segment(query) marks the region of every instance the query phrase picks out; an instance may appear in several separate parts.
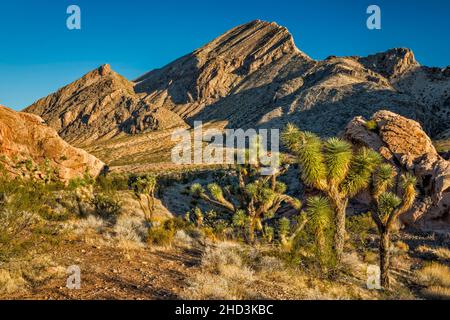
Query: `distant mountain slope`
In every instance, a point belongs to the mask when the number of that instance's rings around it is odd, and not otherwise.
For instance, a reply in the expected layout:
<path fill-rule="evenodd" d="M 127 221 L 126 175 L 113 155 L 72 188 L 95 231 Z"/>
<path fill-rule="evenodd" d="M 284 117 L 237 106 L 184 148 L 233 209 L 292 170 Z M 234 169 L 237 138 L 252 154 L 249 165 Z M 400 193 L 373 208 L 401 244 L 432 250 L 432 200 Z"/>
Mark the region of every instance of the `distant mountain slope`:
<path fill-rule="evenodd" d="M 133 83 L 111 70 L 110 65 L 104 65 L 98 69 L 91 71 L 80 79 L 68 85 L 47 97 L 42 99 L 25 109 L 25 111 L 39 115 L 66 140 L 77 145 L 86 145 L 98 140 L 103 140 L 111 138 L 121 133 L 133 134 L 158 129 L 164 129 L 184 124 L 181 118 L 167 109 L 156 108 L 147 104 L 134 92 Z"/>
<path fill-rule="evenodd" d="M 181 118 L 191 125 L 196 120 L 207 122 L 221 121 L 231 128 L 267 127 L 272 128 L 281 128 L 288 122 L 295 122 L 303 129 L 314 131 L 324 136 L 335 135 L 355 116 L 369 117 L 378 110 L 386 109 L 421 122 L 427 133 L 437 136 L 450 129 L 450 69 L 423 68 L 415 59 L 413 52 L 408 49 L 394 49 L 367 57 L 330 57 L 322 61 L 313 60 L 295 46 L 292 36 L 287 29 L 276 24 L 257 20 L 233 29 L 197 50 L 159 69 L 148 72 L 133 83 L 103 67 L 31 106 L 27 111 L 39 114 L 67 140 L 79 144 L 88 144 L 100 138 L 104 140 L 120 133 L 131 134 L 167 128 L 182 123 Z"/>
<path fill-rule="evenodd" d="M 2 170 L 6 170 L 6 173 L 13 176 L 27 176 L 34 175 L 39 178 L 47 174 L 46 170 L 56 169 L 56 177 L 64 181 L 77 177 L 82 177 L 87 170 L 92 176 L 97 176 L 104 167 L 104 163 L 83 150 L 72 147 L 66 142 L 58 136 L 55 130 L 45 125 L 40 117 L 30 114 L 17 112 L 0 105 L 0 152 L 1 156 L 0 163 Z"/>

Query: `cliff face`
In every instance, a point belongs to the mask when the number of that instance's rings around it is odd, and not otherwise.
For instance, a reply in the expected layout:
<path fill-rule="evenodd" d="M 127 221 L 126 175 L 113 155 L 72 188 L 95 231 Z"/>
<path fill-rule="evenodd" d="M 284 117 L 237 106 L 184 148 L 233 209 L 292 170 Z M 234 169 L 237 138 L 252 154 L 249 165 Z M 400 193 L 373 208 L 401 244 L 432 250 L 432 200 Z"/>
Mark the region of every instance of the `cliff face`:
<path fill-rule="evenodd" d="M 55 130 L 45 125 L 43 120 L 38 116 L 30 114 L 16 112 L 0 105 L 0 154 L 2 155 L 1 164 L 6 173 L 12 176 L 25 176 L 34 175 L 38 178 L 44 176 L 49 168 L 55 169 L 57 178 L 63 181 L 68 181 L 76 177 L 82 177 L 86 171 L 92 176 L 98 176 L 105 164 L 93 156 L 82 150 L 73 147 L 59 137 Z"/>
<path fill-rule="evenodd" d="M 288 122 L 296 123 L 304 130 L 309 130 L 324 136 L 337 135 L 354 116 L 369 117 L 376 112 L 387 108 L 396 113 L 418 121 L 422 124 L 426 132 L 436 137 L 450 130 L 450 72 L 446 69 L 429 68 L 420 66 L 411 50 L 399 48 L 365 57 L 330 57 L 322 61 L 315 61 L 296 47 L 292 36 L 287 29 L 276 24 L 257 20 L 235 28 L 188 55 L 181 58 L 160 69 L 151 71 L 131 83 L 105 66 L 31 106 L 27 111 L 40 115 L 67 140 L 78 145 L 90 145 L 98 139 L 105 140 L 120 134 L 133 134 L 158 130 L 183 125 L 182 119 L 191 124 L 197 120 L 208 122 L 221 121 L 231 128 L 281 128 Z"/>

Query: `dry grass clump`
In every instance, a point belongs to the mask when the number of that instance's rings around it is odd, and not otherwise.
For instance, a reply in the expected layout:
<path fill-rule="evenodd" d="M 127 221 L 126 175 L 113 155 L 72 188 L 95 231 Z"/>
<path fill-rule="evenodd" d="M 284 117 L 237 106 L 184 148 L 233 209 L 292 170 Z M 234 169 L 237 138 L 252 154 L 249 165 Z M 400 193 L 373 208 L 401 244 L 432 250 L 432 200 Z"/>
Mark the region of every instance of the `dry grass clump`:
<path fill-rule="evenodd" d="M 84 219 L 77 220 L 71 225 L 73 232 L 77 235 L 81 235 L 85 234 L 89 232 L 93 232 L 98 233 L 102 231 L 105 226 L 104 220 L 99 217 L 91 215 L 88 216 L 88 217 Z"/>
<path fill-rule="evenodd" d="M 353 271 L 349 271 L 349 275 L 340 280 L 331 280 L 319 277 L 313 272 L 287 264 L 279 258 L 271 255 L 270 249 L 263 247 L 252 247 L 234 243 L 224 242 L 206 248 L 200 268 L 188 279 L 189 287 L 183 292 L 183 298 L 190 299 L 229 299 L 233 300 L 248 299 L 302 300 L 353 299 L 376 299 L 385 298 L 382 292 L 367 289 L 365 277 L 352 277 Z M 360 270 L 360 260 L 350 256 L 350 265 L 357 265 Z"/>
<path fill-rule="evenodd" d="M 144 247 L 146 239 L 147 233 L 148 228 L 145 220 L 138 217 L 122 216 L 118 218 L 113 230 L 114 232 L 114 237 L 121 243 L 127 244 L 134 243 L 138 247 Z"/>
<path fill-rule="evenodd" d="M 436 258 L 442 260 L 450 260 L 450 251 L 448 248 L 442 247 L 437 247 L 435 248 L 423 245 L 420 246 L 415 249 L 419 253 L 423 254 L 432 255 Z"/>
<path fill-rule="evenodd" d="M 212 247 L 207 247 L 202 259 L 201 271 L 195 274 L 190 280 L 190 286 L 185 293 L 185 298 L 191 299 L 237 300 L 255 296 L 250 285 L 253 280 L 254 271 L 247 266 L 245 266 L 239 253 L 239 246 L 232 243 L 225 242 Z"/>
<path fill-rule="evenodd" d="M 430 299 L 437 300 L 450 300 L 450 288 L 446 287 L 436 286 L 430 286 L 422 291 L 423 294 Z"/>
<path fill-rule="evenodd" d="M 418 275 L 421 283 L 427 286 L 422 293 L 427 297 L 433 299 L 450 299 L 450 268 L 447 266 L 433 262 L 433 263 L 426 265 L 423 269 L 419 271 Z"/>
<path fill-rule="evenodd" d="M 9 294 L 17 292 L 23 289 L 26 284 L 26 282 L 20 274 L 16 272 L 12 272 L 8 270 L 2 269 L 0 269 L 0 294 Z"/>
<path fill-rule="evenodd" d="M 27 287 L 43 283 L 54 277 L 64 274 L 64 268 L 55 264 L 55 263 L 51 257 L 47 255 L 38 254 L 34 252 L 30 252 L 29 257 L 22 257 L 22 259 L 17 260 L 13 260 L 2 266 L 0 270 L 0 294 L 10 294 L 25 291 Z"/>
<path fill-rule="evenodd" d="M 423 283 L 430 285 L 437 285 L 446 287 L 450 287 L 450 268 L 444 265 L 440 264 L 434 262 L 427 265 L 421 270 L 419 272 L 419 277 Z"/>

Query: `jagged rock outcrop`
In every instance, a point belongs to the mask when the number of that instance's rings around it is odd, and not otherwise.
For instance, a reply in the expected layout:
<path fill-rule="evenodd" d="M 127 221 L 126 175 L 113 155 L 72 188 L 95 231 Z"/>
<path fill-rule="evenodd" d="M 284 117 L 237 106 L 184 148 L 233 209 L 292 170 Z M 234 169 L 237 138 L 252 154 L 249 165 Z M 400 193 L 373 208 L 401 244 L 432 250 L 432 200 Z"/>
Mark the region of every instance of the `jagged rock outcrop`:
<path fill-rule="evenodd" d="M 0 153 L 1 157 L 0 164 L 7 174 L 13 176 L 31 176 L 44 178 L 50 170 L 56 178 L 66 182 L 76 177 L 82 177 L 86 171 L 92 176 L 96 176 L 101 172 L 104 167 L 104 163 L 95 157 L 84 151 L 73 147 L 59 137 L 55 130 L 45 125 L 43 119 L 35 115 L 26 113 L 16 112 L 0 105 Z"/>
<path fill-rule="evenodd" d="M 379 53 L 365 57 L 358 58 L 358 61 L 362 64 L 367 68 L 372 70 L 385 77 L 390 79 L 399 77 L 409 70 L 414 69 L 420 66 L 416 60 L 414 54 L 410 49 L 404 48 L 394 48 L 396 49 L 391 49 L 383 53 Z"/>
<path fill-rule="evenodd" d="M 405 223 L 414 224 L 425 228 L 429 227 L 435 229 L 440 226 L 450 227 L 450 162 L 442 158 L 436 150 L 431 140 L 423 130 L 419 123 L 388 111 L 379 111 L 372 117 L 371 121 L 376 124 L 376 128 L 368 129 L 367 121 L 363 117 L 358 117 L 351 121 L 345 130 L 345 138 L 356 144 L 369 147 L 379 152 L 388 161 L 397 167 L 399 171 L 407 171 L 415 175 L 418 179 L 418 187 L 420 195 L 413 210 L 402 218 Z"/>
<path fill-rule="evenodd" d="M 158 108 L 143 101 L 134 91 L 133 84 L 112 70 L 108 64 L 90 72 L 81 78 L 45 98 L 38 101 L 24 111 L 39 115 L 67 141 L 76 145 L 86 145 L 99 140 L 106 140 L 122 133 L 134 134 L 149 131 L 171 128 L 184 124 L 180 117 L 169 110 Z"/>

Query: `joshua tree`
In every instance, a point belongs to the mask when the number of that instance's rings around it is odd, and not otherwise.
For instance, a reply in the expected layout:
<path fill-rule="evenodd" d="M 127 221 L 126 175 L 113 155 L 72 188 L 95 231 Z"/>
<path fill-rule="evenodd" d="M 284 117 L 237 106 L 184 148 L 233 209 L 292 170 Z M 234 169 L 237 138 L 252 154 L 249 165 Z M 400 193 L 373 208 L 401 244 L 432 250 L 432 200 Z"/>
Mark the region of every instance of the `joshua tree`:
<path fill-rule="evenodd" d="M 308 226 L 315 238 L 315 248 L 318 259 L 322 267 L 333 265 L 335 262 L 335 253 L 332 247 L 334 230 L 333 213 L 328 199 L 324 197 L 313 197 L 308 199 L 306 212 L 309 220 L 308 222 Z"/>
<path fill-rule="evenodd" d="M 281 168 L 274 171 L 272 175 L 266 176 L 260 174 L 260 167 L 258 164 L 240 166 L 236 169 L 235 182 L 229 185 L 223 187 L 215 183 L 207 185 L 207 191 L 199 184 L 195 184 L 191 186 L 191 194 L 195 197 L 200 198 L 215 206 L 227 211 L 233 215 L 233 225 L 247 230 L 247 242 L 254 242 L 256 231 L 271 230 L 263 226 L 264 220 L 273 218 L 284 202 L 290 203 L 295 209 L 300 209 L 300 201 L 285 194 L 287 188 L 285 184 L 277 181 L 277 177 L 287 171 L 288 167 Z"/>
<path fill-rule="evenodd" d="M 153 215 L 155 208 L 155 195 L 157 184 L 157 180 L 154 175 L 148 174 L 149 175 L 135 177 L 131 177 L 130 182 L 131 187 L 139 201 L 141 207 L 146 217 L 146 219 L 151 220 L 153 219 Z M 148 209 L 146 209 L 144 204 L 142 200 L 143 196 L 146 200 Z"/>
<path fill-rule="evenodd" d="M 389 289 L 390 285 L 389 277 L 390 261 L 390 235 L 399 217 L 410 209 L 414 203 L 417 193 L 415 187 L 417 182 L 415 177 L 409 174 L 402 175 L 400 179 L 401 192 L 400 196 L 390 191 L 394 186 L 395 179 L 397 175 L 395 170 L 390 164 L 381 164 L 374 177 L 372 192 L 374 204 L 374 210 L 372 210 L 372 217 L 376 224 L 380 237 L 379 251 L 380 267 L 380 282 L 382 287 Z"/>
<path fill-rule="evenodd" d="M 355 196 L 361 191 L 369 186 L 371 176 L 377 165 L 381 162 L 381 158 L 379 154 L 367 148 L 363 148 L 356 152 L 353 152 L 352 145 L 345 141 L 337 138 L 333 138 L 323 141 L 313 133 L 307 132 L 303 132 L 293 125 L 289 124 L 283 133 L 282 138 L 283 142 L 298 158 L 301 170 L 301 177 L 305 184 L 316 189 L 320 190 L 325 193 L 334 212 L 335 230 L 334 241 L 337 263 L 341 261 L 344 247 L 345 235 L 345 226 L 346 210 L 349 199 Z"/>

